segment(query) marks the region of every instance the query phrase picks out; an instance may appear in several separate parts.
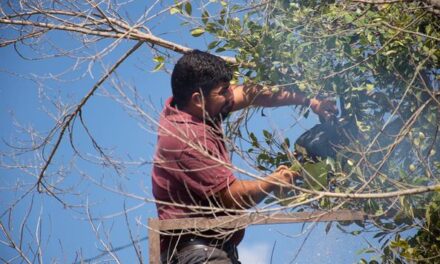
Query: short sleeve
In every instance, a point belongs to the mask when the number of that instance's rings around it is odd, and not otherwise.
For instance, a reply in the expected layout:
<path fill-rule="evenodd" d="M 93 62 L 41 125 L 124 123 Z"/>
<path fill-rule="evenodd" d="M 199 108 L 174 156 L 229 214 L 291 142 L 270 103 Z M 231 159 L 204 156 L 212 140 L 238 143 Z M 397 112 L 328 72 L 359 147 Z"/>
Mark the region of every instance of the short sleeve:
<path fill-rule="evenodd" d="M 179 173 L 181 180 L 187 189 L 202 198 L 209 197 L 230 185 L 235 179 L 236 179 L 228 165 L 230 165 L 228 158 L 224 156 L 221 152 L 217 142 L 208 140 L 203 143 L 204 147 L 187 146 L 181 153 L 180 157 L 177 162 L 178 166 L 182 171 Z"/>

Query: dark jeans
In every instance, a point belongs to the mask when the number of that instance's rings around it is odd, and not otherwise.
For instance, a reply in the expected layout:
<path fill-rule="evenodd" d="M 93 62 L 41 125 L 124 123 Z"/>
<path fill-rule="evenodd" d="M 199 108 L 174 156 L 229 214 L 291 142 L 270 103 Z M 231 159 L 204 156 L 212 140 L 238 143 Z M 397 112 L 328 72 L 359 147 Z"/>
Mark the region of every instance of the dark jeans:
<path fill-rule="evenodd" d="M 162 264 L 226 264 L 241 264 L 238 259 L 238 254 L 236 246 L 231 245 L 223 246 L 225 247 L 212 246 L 201 243 L 195 243 L 187 245 L 183 245 L 177 249 L 177 251 L 171 256 L 167 256 L 166 254 L 162 254 L 161 258 Z"/>

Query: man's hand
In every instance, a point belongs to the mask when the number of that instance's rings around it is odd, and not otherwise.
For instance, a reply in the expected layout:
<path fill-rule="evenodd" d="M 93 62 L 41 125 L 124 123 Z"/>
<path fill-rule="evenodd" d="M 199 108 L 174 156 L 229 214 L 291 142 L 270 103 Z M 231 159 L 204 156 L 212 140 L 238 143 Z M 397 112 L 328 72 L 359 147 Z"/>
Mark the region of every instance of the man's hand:
<path fill-rule="evenodd" d="M 281 199 L 286 198 L 285 196 L 289 190 L 288 187 L 292 185 L 294 182 L 295 178 L 299 177 L 300 176 L 298 171 L 290 170 L 287 166 L 281 165 L 275 171 L 270 177 L 273 177 L 274 182 L 277 182 L 276 187 L 274 191 L 275 196 Z"/>
<path fill-rule="evenodd" d="M 281 165 L 270 175 L 271 179 L 282 187 L 286 187 L 292 185 L 294 182 L 295 178 L 299 177 L 299 173 L 295 171 L 290 170 L 287 166 L 283 165 Z"/>
<path fill-rule="evenodd" d="M 338 112 L 335 101 L 327 99 L 320 100 L 313 98 L 314 99 L 310 99 L 310 107 L 313 111 L 315 113 L 326 120 L 332 119 L 330 118 L 338 114 Z"/>

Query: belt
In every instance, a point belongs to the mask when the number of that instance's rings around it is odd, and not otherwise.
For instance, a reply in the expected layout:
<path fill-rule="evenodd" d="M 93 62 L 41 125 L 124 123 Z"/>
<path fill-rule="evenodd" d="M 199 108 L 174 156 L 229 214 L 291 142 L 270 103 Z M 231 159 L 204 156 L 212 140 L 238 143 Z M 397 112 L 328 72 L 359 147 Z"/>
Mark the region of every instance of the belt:
<path fill-rule="evenodd" d="M 236 246 L 236 245 L 228 241 L 215 239 L 211 239 L 198 237 L 186 239 L 182 241 L 179 241 L 178 245 L 176 247 L 177 251 L 178 251 L 189 248 L 187 247 L 191 247 L 194 248 L 213 247 L 227 251 L 231 250 L 237 247 Z"/>
<path fill-rule="evenodd" d="M 215 239 L 211 239 L 200 237 L 194 237 L 190 238 L 186 238 L 178 242 L 176 249 L 177 252 L 181 251 L 192 250 L 206 250 L 206 251 L 210 249 L 215 248 L 225 251 L 232 260 L 237 261 L 232 263 L 238 263 L 238 253 L 236 245 L 228 241 Z M 163 261 L 167 259 L 166 254 L 162 254 L 161 259 L 162 257 L 162 263 L 168 263 L 168 262 Z M 173 263 L 172 260 L 170 263 Z"/>

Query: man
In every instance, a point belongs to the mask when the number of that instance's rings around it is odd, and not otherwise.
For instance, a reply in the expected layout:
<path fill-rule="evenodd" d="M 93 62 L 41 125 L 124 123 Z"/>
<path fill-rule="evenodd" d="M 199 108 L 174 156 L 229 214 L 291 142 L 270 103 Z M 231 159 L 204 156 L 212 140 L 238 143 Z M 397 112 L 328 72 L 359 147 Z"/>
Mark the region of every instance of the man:
<path fill-rule="evenodd" d="M 301 94 L 285 91 L 274 93 L 264 90 L 257 86 L 231 86 L 232 71 L 223 59 L 205 52 L 195 50 L 181 57 L 174 68 L 171 78 L 173 96 L 167 101 L 159 123 L 158 140 L 152 176 L 154 196 L 156 200 L 159 219 L 166 219 L 196 217 L 214 217 L 220 215 L 231 214 L 256 205 L 270 193 L 292 183 L 297 174 L 291 171 L 285 166 L 281 166 L 274 172 L 266 177 L 254 180 L 240 180 L 235 177 L 223 136 L 221 122 L 230 112 L 239 110 L 251 105 L 269 107 L 296 104 L 309 106 L 316 113 L 326 118 L 336 111 L 335 105 L 327 100 L 307 99 Z M 180 230 L 171 234 L 161 234 L 161 257 L 163 263 L 239 263 L 236 247 L 243 237 L 245 230 Z"/>

